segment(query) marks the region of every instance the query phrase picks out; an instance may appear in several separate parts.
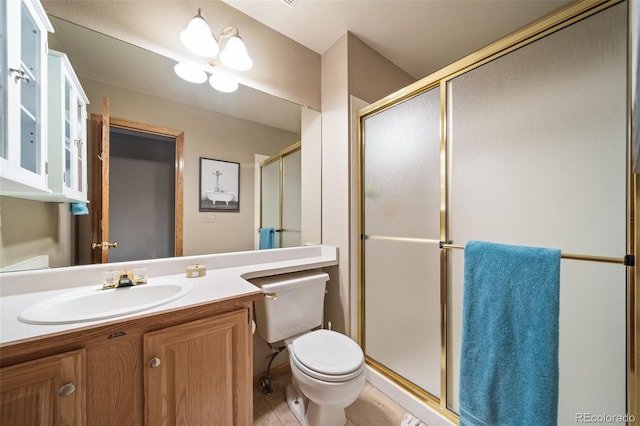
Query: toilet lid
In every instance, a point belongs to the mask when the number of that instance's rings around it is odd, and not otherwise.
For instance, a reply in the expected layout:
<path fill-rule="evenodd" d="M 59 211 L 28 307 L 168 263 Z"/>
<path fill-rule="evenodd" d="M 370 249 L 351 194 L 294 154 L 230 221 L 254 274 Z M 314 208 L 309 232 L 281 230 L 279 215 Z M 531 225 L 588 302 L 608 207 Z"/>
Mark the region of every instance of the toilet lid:
<path fill-rule="evenodd" d="M 295 357 L 298 361 L 309 369 L 325 375 L 338 376 L 349 374 L 357 370 L 362 366 L 364 358 L 361 348 L 350 338 L 340 333 L 328 330 L 318 330 L 303 335 L 293 340 L 292 344 Z"/>

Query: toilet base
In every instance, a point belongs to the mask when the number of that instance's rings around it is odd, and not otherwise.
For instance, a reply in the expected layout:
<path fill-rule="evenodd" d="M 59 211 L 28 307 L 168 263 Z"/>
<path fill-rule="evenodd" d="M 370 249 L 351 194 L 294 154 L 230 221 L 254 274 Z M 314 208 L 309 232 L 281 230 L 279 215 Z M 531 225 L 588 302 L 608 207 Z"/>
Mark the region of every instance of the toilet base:
<path fill-rule="evenodd" d="M 285 394 L 287 403 L 290 410 L 294 415 L 298 421 L 302 426 L 309 426 L 306 415 L 307 408 L 309 400 L 302 393 L 293 383 L 286 386 Z"/>
<path fill-rule="evenodd" d="M 285 393 L 287 404 L 290 410 L 302 426 L 344 426 L 346 423 L 345 409 L 342 407 L 327 406 L 321 407 L 308 399 L 297 387 L 294 383 L 287 385 Z"/>

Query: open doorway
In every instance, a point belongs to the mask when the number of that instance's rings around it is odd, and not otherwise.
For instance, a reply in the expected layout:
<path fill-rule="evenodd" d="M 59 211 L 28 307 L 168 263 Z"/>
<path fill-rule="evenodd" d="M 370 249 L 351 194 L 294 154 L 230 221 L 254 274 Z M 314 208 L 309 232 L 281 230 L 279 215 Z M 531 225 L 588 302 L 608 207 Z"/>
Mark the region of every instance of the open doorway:
<path fill-rule="evenodd" d="M 183 246 L 183 131 L 175 130 L 92 114 L 92 181 L 91 196 L 92 226 L 91 263 L 99 263 L 182 256 Z"/>
<path fill-rule="evenodd" d="M 175 138 L 113 127 L 110 130 L 110 206 L 109 210 L 110 240 L 118 242 L 118 248 L 110 251 L 110 261 L 114 262 L 169 257 L 175 256 L 175 180 L 174 175 L 175 153 Z"/>

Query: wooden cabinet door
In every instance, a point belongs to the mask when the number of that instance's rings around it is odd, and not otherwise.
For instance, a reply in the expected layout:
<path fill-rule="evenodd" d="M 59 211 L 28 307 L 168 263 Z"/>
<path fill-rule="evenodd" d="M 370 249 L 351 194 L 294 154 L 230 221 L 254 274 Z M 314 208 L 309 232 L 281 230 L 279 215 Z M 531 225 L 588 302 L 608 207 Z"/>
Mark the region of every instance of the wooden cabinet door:
<path fill-rule="evenodd" d="M 248 308 L 144 334 L 145 390 L 145 424 L 149 426 L 169 425 L 252 425 L 252 349 Z"/>
<path fill-rule="evenodd" d="M 86 348 L 87 369 L 87 397 L 86 412 L 88 425 L 139 426 L 144 425 L 144 410 L 142 354 L 142 334 L 128 337 L 123 330 L 121 337 L 108 339 L 106 344 Z"/>
<path fill-rule="evenodd" d="M 82 425 L 86 424 L 85 417 L 85 350 L 81 349 L 7 367 L 0 369 L 0 424 L 20 426 Z"/>

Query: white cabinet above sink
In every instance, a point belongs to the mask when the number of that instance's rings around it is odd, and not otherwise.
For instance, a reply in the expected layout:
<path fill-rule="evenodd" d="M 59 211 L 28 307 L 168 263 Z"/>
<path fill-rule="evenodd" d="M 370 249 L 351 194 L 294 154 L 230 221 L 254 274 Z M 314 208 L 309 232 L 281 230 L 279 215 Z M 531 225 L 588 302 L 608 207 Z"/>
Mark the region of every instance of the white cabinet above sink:
<path fill-rule="evenodd" d="M 7 55 L 0 55 L 0 149 L 0 195 L 39 201 L 63 202 L 72 201 L 87 202 L 87 119 L 86 106 L 89 102 L 66 55 L 62 53 L 48 50 L 47 43 L 48 32 L 53 32 L 53 28 L 39 0 L 19 0 L 0 3 L 1 12 L 7 19 L 0 19 L 0 45 Z"/>
<path fill-rule="evenodd" d="M 60 201 L 87 201 L 87 117 L 86 106 L 89 102 L 65 53 L 50 50 L 48 57 L 48 185 L 52 192 L 52 197 Z"/>
<path fill-rule="evenodd" d="M 0 95 L 2 95 L 2 118 L 0 122 L 0 193 L 25 191 L 46 193 L 50 192 L 47 186 L 46 164 L 47 146 L 47 40 L 48 32 L 53 32 L 53 28 L 38 0 L 22 0 L 0 2 L 3 17 L 0 21 L 0 49 L 7 53 L 0 58 Z"/>

